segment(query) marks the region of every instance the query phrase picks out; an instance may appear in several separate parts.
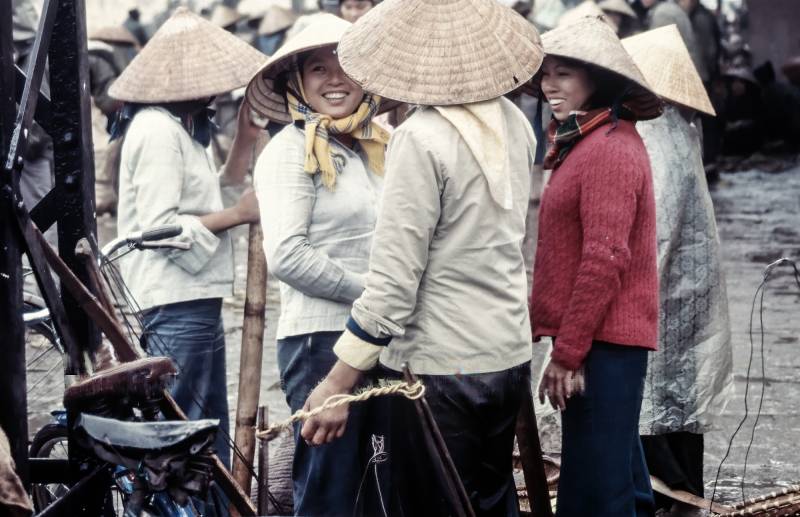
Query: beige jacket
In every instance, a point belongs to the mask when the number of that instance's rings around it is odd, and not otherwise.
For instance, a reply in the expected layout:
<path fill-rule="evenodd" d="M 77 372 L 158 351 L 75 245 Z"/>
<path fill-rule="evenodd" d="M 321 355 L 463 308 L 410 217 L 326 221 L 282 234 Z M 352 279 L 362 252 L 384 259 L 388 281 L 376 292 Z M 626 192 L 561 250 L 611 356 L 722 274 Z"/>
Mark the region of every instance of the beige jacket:
<path fill-rule="evenodd" d="M 493 199 L 486 176 L 460 133 L 439 111 L 425 107 L 416 112 L 395 131 L 389 144 L 382 202 L 374 237 L 365 291 L 354 304 L 351 316 L 359 331 L 375 338 L 393 338 L 385 348 L 363 343 L 337 345 L 336 352 L 343 361 L 363 369 L 371 365 L 362 357 L 379 348 L 381 364 L 398 371 L 408 361 L 415 373 L 434 375 L 498 372 L 531 360 L 531 339 L 527 299 L 526 275 L 522 249 L 535 142 L 530 126 L 521 111 L 503 97 L 500 102 L 510 164 L 511 208 L 506 209 Z"/>
<path fill-rule="evenodd" d="M 138 112 L 130 124 L 122 147 L 117 228 L 118 235 L 126 235 L 161 225 L 178 224 L 184 228 L 177 240 L 190 244 L 190 250 L 143 250 L 128 254 L 120 260 L 123 277 L 139 307 L 144 310 L 157 306 L 200 299 L 225 297 L 232 294 L 234 277 L 232 239 L 227 231 L 214 235 L 199 221 L 201 216 L 223 209 L 221 179 L 204 147 L 192 139 L 179 120 L 162 107 L 149 107 Z"/>

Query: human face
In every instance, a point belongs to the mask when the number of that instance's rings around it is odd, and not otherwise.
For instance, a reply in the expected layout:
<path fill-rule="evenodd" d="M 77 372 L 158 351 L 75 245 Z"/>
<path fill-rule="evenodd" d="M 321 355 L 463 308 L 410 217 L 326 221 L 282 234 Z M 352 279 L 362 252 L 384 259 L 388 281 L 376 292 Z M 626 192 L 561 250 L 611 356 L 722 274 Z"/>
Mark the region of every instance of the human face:
<path fill-rule="evenodd" d="M 589 75 L 587 68 L 574 65 L 566 61 L 553 57 L 546 57 L 541 68 L 541 90 L 551 107 L 553 114 L 557 121 L 562 122 L 573 112 L 583 110 L 594 92 L 595 87 Z"/>
<path fill-rule="evenodd" d="M 340 9 L 341 17 L 347 21 L 354 23 L 371 9 L 372 9 L 373 5 L 372 1 L 368 0 L 343 0 L 340 5 Z"/>
<path fill-rule="evenodd" d="M 303 86 L 306 98 L 311 108 L 318 113 L 328 115 L 335 119 L 347 117 L 353 113 L 363 99 L 364 92 L 358 85 L 345 75 L 338 61 L 338 57 L 334 53 L 335 47 L 329 46 L 314 50 L 303 64 L 302 76 Z"/>

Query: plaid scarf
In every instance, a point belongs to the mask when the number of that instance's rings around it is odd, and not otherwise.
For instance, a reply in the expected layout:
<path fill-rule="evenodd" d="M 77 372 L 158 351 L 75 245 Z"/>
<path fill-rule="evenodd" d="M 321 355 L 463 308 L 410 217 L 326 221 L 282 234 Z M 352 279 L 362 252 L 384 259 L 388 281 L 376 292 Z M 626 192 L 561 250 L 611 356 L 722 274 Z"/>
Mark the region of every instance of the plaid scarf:
<path fill-rule="evenodd" d="M 306 145 L 304 169 L 308 174 L 322 173 L 322 183 L 329 189 L 333 191 L 337 175 L 341 172 L 342 164 L 340 160 L 334 159 L 329 140 L 331 134 L 349 134 L 359 142 L 367 157 L 369 168 L 378 175 L 384 175 L 385 153 L 390 133 L 372 121 L 380 105 L 381 97 L 366 94 L 354 113 L 341 119 L 334 119 L 330 116 L 314 112 L 308 105 L 302 85 L 300 73 L 296 72 L 290 80 L 290 87 L 286 94 L 288 110 L 293 120 L 304 122 Z"/>
<path fill-rule="evenodd" d="M 595 129 L 609 122 L 613 123 L 609 133 L 615 129 L 619 119 L 632 121 L 653 119 L 660 115 L 663 109 L 661 101 L 655 96 L 628 90 L 610 107 L 594 109 L 587 112 L 577 112 L 570 114 L 562 124 L 554 119 L 551 121 L 546 134 L 549 147 L 544 159 L 543 168 L 555 170 L 565 159 L 571 149 L 586 135 Z"/>

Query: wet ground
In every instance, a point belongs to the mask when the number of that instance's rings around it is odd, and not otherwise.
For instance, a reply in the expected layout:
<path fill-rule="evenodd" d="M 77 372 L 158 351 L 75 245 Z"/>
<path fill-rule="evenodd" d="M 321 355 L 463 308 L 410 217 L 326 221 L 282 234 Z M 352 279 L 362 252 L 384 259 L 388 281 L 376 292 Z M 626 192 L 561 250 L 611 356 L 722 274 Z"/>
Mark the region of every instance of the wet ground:
<path fill-rule="evenodd" d="M 708 434 L 706 441 L 706 495 L 711 496 L 717 468 L 739 423 L 748 415 L 731 448 L 731 453 L 721 471 L 717 491 L 725 501 L 740 499 L 742 478 L 745 474 L 745 455 L 752 438 L 744 486 L 746 497 L 756 496 L 780 487 L 800 483 L 800 450 L 796 446 L 800 433 L 800 301 L 800 290 L 788 264 L 774 269 L 767 283 L 763 301 L 763 367 L 758 305 L 754 314 L 752 349 L 750 337 L 750 313 L 754 296 L 767 266 L 783 256 L 800 262 L 800 165 L 783 172 L 761 172 L 757 170 L 724 174 L 712 191 L 723 248 L 733 335 L 736 392 L 720 423 L 719 430 Z M 753 358 L 749 376 L 750 385 L 746 413 L 744 396 L 747 388 L 751 350 Z M 757 427 L 753 430 L 763 388 L 763 405 Z"/>
<path fill-rule="evenodd" d="M 719 429 L 708 434 L 706 440 L 706 495 L 711 496 L 718 467 L 734 431 L 747 413 L 747 418 L 733 443 L 729 456 L 721 470 L 717 490 L 717 500 L 734 501 L 741 496 L 740 487 L 744 475 L 745 453 L 752 438 L 744 486 L 747 498 L 800 482 L 800 450 L 795 446 L 800 434 L 800 293 L 788 266 L 782 266 L 774 270 L 764 295 L 764 368 L 762 373 L 760 336 L 756 320 L 753 360 L 748 378 L 748 368 L 751 349 L 748 328 L 752 300 L 767 265 L 784 256 L 800 261 L 800 165 L 784 172 L 760 172 L 756 170 L 724 174 L 712 193 L 715 203 L 724 252 L 733 335 L 736 393 L 720 423 Z M 233 423 L 237 398 L 246 259 L 246 231 L 236 231 L 237 280 L 234 296 L 225 301 L 224 313 L 227 343 L 228 393 Z M 269 406 L 270 421 L 274 422 L 287 417 L 289 412 L 279 388 L 274 338 L 279 300 L 276 281 L 269 279 L 267 325 L 262 368 L 261 403 Z M 29 419 L 31 434 L 48 421 L 48 412 L 60 406 L 62 377 L 56 369 L 31 392 Z M 109 216 L 100 219 L 101 241 L 113 234 L 114 221 Z M 764 392 L 761 415 L 754 433 L 753 428 L 762 388 Z M 41 364 L 29 374 L 31 380 L 46 373 L 47 367 Z M 749 377 L 750 386 L 746 413 L 743 399 Z M 37 351 L 29 347 L 30 355 Z"/>

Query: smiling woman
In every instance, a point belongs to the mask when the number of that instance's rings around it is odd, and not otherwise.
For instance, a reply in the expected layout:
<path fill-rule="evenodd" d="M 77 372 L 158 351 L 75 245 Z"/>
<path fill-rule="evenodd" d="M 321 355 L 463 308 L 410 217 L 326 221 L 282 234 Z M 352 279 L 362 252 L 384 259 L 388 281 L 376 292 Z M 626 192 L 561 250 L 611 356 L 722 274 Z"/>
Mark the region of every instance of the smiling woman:
<path fill-rule="evenodd" d="M 554 171 L 542 197 L 531 306 L 534 340 L 547 336 L 553 338 L 553 353 L 540 385 L 540 399 L 549 398 L 552 405 L 562 411 L 562 461 L 557 504 L 559 517 L 653 516 L 653 497 L 637 431 L 648 353 L 657 347 L 658 281 L 656 266 L 655 205 L 649 158 L 634 123 L 661 115 L 661 104 L 610 27 L 598 19 L 589 17 L 551 31 L 542 36 L 546 58 L 541 71 L 541 90 L 553 109 L 554 118 L 548 130 L 549 149 L 544 166 Z"/>
<path fill-rule="evenodd" d="M 380 106 L 380 98 L 367 94 L 342 72 L 335 50 L 336 44 L 350 24 L 332 15 L 324 15 L 288 41 L 251 81 L 245 98 L 260 115 L 289 124 L 274 136 L 259 158 L 253 176 L 263 218 L 265 254 L 271 271 L 281 283 L 281 311 L 277 332 L 278 363 L 282 388 L 292 412 L 301 409 L 310 391 L 318 384 L 337 359 L 331 349 L 345 327 L 351 303 L 362 293 L 383 181 L 384 150 L 389 134 L 372 121 Z M 337 434 L 341 439 L 324 447 L 311 447 L 299 437 L 299 427 L 295 428 L 295 455 L 292 469 L 295 515 L 352 515 L 361 473 L 360 445 L 364 426 L 360 408 L 353 408 L 349 426 Z"/>
<path fill-rule="evenodd" d="M 335 46 L 331 45 L 313 51 L 302 61 L 301 70 L 302 84 L 304 96 L 311 108 L 318 113 L 331 116 L 335 119 L 343 118 L 353 113 L 362 100 L 364 93 L 360 87 L 344 74 L 335 52 Z"/>
<path fill-rule="evenodd" d="M 554 57 L 545 57 L 541 70 L 541 90 L 550 105 L 555 119 L 559 121 L 564 121 L 568 115 L 583 110 L 590 99 L 595 90 L 595 83 L 590 79 L 589 71 L 586 66 L 581 66 L 573 61 Z"/>

